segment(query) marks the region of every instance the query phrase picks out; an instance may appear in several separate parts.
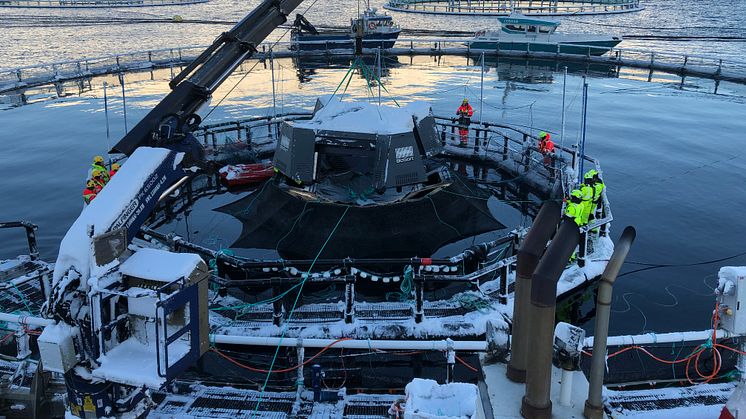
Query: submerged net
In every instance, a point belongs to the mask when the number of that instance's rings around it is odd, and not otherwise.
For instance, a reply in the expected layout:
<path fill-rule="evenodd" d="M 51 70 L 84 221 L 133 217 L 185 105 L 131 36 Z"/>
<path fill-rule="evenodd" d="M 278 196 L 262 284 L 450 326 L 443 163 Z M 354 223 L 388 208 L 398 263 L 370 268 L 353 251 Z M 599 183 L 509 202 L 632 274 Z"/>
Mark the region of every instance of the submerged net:
<path fill-rule="evenodd" d="M 428 257 L 445 244 L 487 232 L 505 229 L 504 225 L 494 218 L 486 205 L 491 194 L 457 177 L 454 182 L 415 199 L 385 204 L 362 206 L 351 206 L 334 237 L 325 248 L 320 258 L 345 258 Z M 274 249 L 284 258 L 301 259 L 313 257 L 348 205 L 311 200 L 292 195 L 273 182 L 268 182 L 257 192 L 218 209 L 239 219 L 243 223 L 242 233 L 232 247 Z"/>

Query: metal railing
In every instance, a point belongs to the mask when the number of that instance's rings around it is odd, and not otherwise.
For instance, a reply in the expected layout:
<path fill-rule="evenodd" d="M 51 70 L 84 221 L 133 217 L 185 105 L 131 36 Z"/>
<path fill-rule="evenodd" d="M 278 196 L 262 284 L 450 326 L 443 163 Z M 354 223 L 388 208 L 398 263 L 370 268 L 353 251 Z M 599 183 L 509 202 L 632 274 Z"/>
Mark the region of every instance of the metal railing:
<path fill-rule="evenodd" d="M 573 45 L 574 53 L 566 53 L 567 46 L 553 45 L 553 50 L 541 43 L 501 43 L 489 50 L 471 48 L 471 38 L 399 38 L 395 47 L 384 51 L 388 55 L 474 55 L 484 53 L 486 57 L 499 57 L 592 63 L 617 67 L 630 67 L 650 70 L 649 80 L 654 70 L 678 75 L 710 78 L 746 84 L 746 62 L 692 54 L 681 54 L 614 47 L 610 49 L 605 47 Z M 171 78 L 207 47 L 201 46 L 185 46 L 187 47 L 159 49 L 55 62 L 0 70 L 0 94 L 49 85 L 57 85 L 66 81 L 83 80 L 108 74 L 151 71 L 164 68 L 171 68 Z M 350 56 L 355 40 L 349 40 L 349 48 L 339 48 L 345 41 L 303 41 L 302 44 L 317 45 L 320 49 L 308 51 L 290 50 L 296 43 L 287 41 L 261 44 L 256 59 L 266 59 L 269 49 L 274 49 L 274 56 L 278 58 L 289 57 L 317 56 L 321 53 L 326 56 Z M 375 53 L 378 49 L 368 48 L 365 53 Z"/>
<path fill-rule="evenodd" d="M 574 0 L 568 1 L 558 0 L 424 0 L 391 0 L 383 6 L 387 9 L 404 12 L 435 14 L 461 14 L 472 15 L 505 16 L 515 13 L 521 13 L 527 15 L 584 15 L 607 14 L 637 12 L 643 9 L 640 5 L 638 0 Z"/>
<path fill-rule="evenodd" d="M 0 8 L 97 8 L 143 7 L 160 6 L 188 5 L 208 2 L 210 0 L 0 0 Z"/>

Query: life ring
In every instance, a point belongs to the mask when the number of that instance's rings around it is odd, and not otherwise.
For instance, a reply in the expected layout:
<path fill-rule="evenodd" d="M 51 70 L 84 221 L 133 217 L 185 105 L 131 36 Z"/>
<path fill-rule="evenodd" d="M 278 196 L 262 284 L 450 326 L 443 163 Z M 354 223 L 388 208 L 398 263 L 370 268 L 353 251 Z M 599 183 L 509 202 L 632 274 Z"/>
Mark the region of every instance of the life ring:
<path fill-rule="evenodd" d="M 372 30 L 376 28 L 376 24 L 373 22 L 369 22 L 368 24 L 368 28 Z"/>

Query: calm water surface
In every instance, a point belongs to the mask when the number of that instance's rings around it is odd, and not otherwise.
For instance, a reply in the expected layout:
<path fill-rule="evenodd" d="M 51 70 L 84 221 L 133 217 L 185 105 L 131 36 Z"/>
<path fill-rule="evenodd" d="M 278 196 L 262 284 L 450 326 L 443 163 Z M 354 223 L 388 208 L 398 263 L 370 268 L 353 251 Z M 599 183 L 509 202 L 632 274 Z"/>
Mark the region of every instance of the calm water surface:
<path fill-rule="evenodd" d="M 656 75 L 650 84 L 646 73 L 624 70 L 621 78 L 607 78 L 608 68 L 590 76 L 587 153 L 601 160 L 615 219 L 611 235 L 616 238 L 624 225 L 635 225 L 639 237 L 628 259 L 646 263 L 683 264 L 718 259 L 746 251 L 746 224 L 741 213 L 746 206 L 746 88 L 724 83 L 714 95 L 712 81 L 688 79 L 682 87 L 674 77 Z M 90 156 L 107 151 L 102 91 L 97 87 L 82 95 L 36 103 L 0 112 L 0 139 L 5 149 L 0 155 L 0 220 L 26 219 L 40 224 L 40 244 L 44 259 L 54 259 L 59 241 L 82 207 L 81 192 Z M 110 11 L 27 11 L 0 9 L 0 34 L 11 41 L 0 44 L 0 67 L 130 50 L 210 42 L 226 26 L 210 25 L 125 25 L 116 27 L 50 28 L 3 28 L 3 16 L 26 14 L 57 13 L 91 15 L 114 13 Z M 616 285 L 612 334 L 708 328 L 712 305 L 711 289 L 720 264 L 746 264 L 745 256 L 719 263 L 652 270 L 623 276 Z M 560 131 L 562 75 L 551 68 L 527 63 L 500 63 L 496 68 L 493 62 L 485 76 L 483 118 Z M 387 59 L 388 75 L 384 81 L 399 101 L 428 100 L 437 114 L 452 114 L 463 96 L 470 97 L 478 113 L 479 70 L 461 57 L 441 58 Z M 744 1 L 702 1 L 696 9 L 683 0 L 645 2 L 647 9 L 641 13 L 614 17 L 576 18 L 597 23 L 645 27 L 680 27 L 688 33 L 744 35 Z M 346 64 L 330 68 L 304 68 L 299 82 L 300 71 L 292 60 L 278 60 L 279 105 L 284 111 L 310 109 L 317 96 L 332 92 L 347 71 Z M 233 94 L 210 116 L 209 122 L 271 113 L 270 72 L 260 66 L 246 78 L 235 75 L 217 92 L 213 104 L 238 82 Z M 127 97 L 130 128 L 167 93 L 167 72 L 158 72 L 152 82 L 148 74 L 127 75 Z M 216 1 L 186 8 L 126 9 L 115 13 L 167 15 L 178 13 L 186 17 L 236 20 L 256 2 Z M 735 56 L 744 54 L 744 42 L 662 42 L 653 46 L 665 49 Z M 581 76 L 573 71 L 568 78 L 568 122 L 565 143 L 573 143 L 579 135 Z M 318 2 L 311 15 L 312 21 L 342 24 L 355 2 Z M 453 28 L 447 18 L 396 15 L 404 26 Z M 120 99 L 111 98 L 112 143 L 124 133 Z M 15 254 L 23 251 L 23 238 L 0 232 L 3 249 Z M 357 79 L 347 92 L 350 98 L 365 99 L 364 81 Z M 599 30 L 597 26 L 568 21 L 568 30 Z M 235 221 L 220 214 L 212 222 L 230 230 Z M 465 29 L 489 20 L 457 18 Z M 641 266 L 627 265 L 625 272 Z M 643 35 L 651 30 L 633 29 Z M 615 28 L 629 34 L 634 30 Z M 106 80 L 117 85 L 115 77 Z"/>

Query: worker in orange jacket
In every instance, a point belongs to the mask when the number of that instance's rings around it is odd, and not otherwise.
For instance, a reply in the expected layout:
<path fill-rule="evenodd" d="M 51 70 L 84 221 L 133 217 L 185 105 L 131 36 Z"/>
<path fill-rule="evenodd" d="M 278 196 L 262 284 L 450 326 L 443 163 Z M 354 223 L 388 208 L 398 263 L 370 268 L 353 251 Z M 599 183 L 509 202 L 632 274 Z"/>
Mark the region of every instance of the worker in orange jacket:
<path fill-rule="evenodd" d="M 539 135 L 539 142 L 537 147 L 539 151 L 543 156 L 544 165 L 548 167 L 552 166 L 552 155 L 555 151 L 555 145 L 551 140 L 551 136 L 547 133 L 542 131 Z"/>
<path fill-rule="evenodd" d="M 462 103 L 460 107 L 458 108 L 456 113 L 459 118 L 459 126 L 460 144 L 462 147 L 466 147 L 468 143 L 468 128 L 470 124 L 470 120 L 473 115 L 473 109 L 470 105 L 467 98 L 464 98 Z"/>
<path fill-rule="evenodd" d="M 89 204 L 96 197 L 98 192 L 97 190 L 97 186 L 96 182 L 92 179 L 87 181 L 86 187 L 83 192 L 83 197 L 85 204 Z"/>
<path fill-rule="evenodd" d="M 121 166 L 117 163 L 113 163 L 111 166 L 111 170 L 109 172 L 109 176 L 110 178 L 114 176 L 117 173 Z"/>

